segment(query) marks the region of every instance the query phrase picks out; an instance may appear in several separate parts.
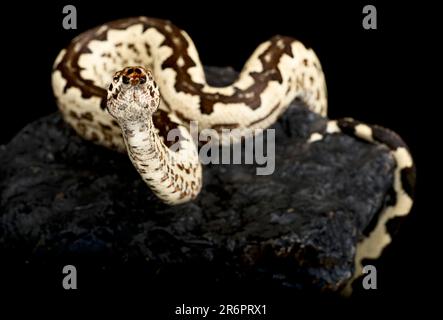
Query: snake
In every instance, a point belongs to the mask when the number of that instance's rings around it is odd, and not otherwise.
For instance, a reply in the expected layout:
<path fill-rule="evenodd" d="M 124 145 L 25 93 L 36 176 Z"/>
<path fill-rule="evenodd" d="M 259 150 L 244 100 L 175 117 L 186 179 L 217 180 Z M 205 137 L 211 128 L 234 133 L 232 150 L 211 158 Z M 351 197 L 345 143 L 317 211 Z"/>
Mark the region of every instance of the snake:
<path fill-rule="evenodd" d="M 190 120 L 198 123 L 198 130 L 211 129 L 219 132 L 236 129 L 240 137 L 254 129 L 262 129 L 271 126 L 294 99 L 299 98 L 314 112 L 326 115 L 327 103 L 325 78 L 319 61 L 313 50 L 307 48 L 300 42 L 290 37 L 276 36 L 258 46 L 246 63 L 237 80 L 229 86 L 215 87 L 208 84 L 196 47 L 188 34 L 168 21 L 145 17 L 136 17 L 109 22 L 78 35 L 56 58 L 52 74 L 52 87 L 59 108 L 64 118 L 82 137 L 107 147 L 127 153 L 140 175 L 157 197 L 167 204 L 178 204 L 190 201 L 198 195 L 202 186 L 202 168 L 198 156 L 197 147 L 189 132 Z M 167 136 L 173 129 L 181 139 L 177 150 L 170 150 L 173 144 Z M 219 143 L 229 143 L 230 139 Z"/>
<path fill-rule="evenodd" d="M 121 19 L 105 23 L 82 33 L 73 39 L 56 57 L 52 71 L 52 88 L 59 109 L 64 119 L 82 138 L 114 150 L 127 154 L 143 180 L 160 200 L 169 205 L 177 205 L 191 201 L 197 197 L 202 187 L 202 166 L 199 160 L 197 143 L 190 133 L 190 123 L 195 120 L 198 124 L 198 130 L 211 129 L 221 133 L 223 129 L 237 130 L 241 136 L 253 129 L 265 129 L 273 125 L 294 99 L 300 99 L 311 112 L 327 117 L 327 92 L 325 76 L 318 58 L 314 51 L 292 37 L 277 35 L 259 45 L 248 59 L 234 82 L 224 87 L 211 86 L 206 80 L 204 70 L 194 43 L 187 33 L 169 21 L 141 16 Z M 370 236 L 362 241 L 356 260 L 361 260 L 366 257 L 376 257 L 390 240 L 385 223 L 394 217 L 408 215 L 413 203 L 413 187 L 415 183 L 415 166 L 408 147 L 396 133 L 380 126 L 366 124 L 350 118 L 328 121 L 326 126 L 310 136 L 308 143 L 316 143 L 328 135 L 347 134 L 368 143 L 379 144 L 388 150 L 395 163 L 394 178 L 388 202 Z M 172 139 L 167 134 L 174 131 L 180 143 Z M 228 144 L 234 141 L 221 139 L 219 143 Z"/>

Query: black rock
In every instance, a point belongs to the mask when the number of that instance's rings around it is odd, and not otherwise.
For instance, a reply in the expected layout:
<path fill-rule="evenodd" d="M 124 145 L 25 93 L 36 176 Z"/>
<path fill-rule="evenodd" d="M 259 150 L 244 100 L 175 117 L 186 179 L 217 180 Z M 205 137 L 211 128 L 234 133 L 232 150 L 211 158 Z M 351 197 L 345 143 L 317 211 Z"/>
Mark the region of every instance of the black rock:
<path fill-rule="evenodd" d="M 198 199 L 190 203 L 173 207 L 162 204 L 142 181 L 126 155 L 116 153 L 83 140 L 55 113 L 29 124 L 7 145 L 0 148 L 0 248 L 7 263 L 26 262 L 31 265 L 47 265 L 78 261 L 101 272 L 128 272 L 150 284 L 172 283 L 183 280 L 198 284 L 222 283 L 227 281 L 253 281 L 298 289 L 338 291 L 353 274 L 356 246 L 364 231 L 384 206 L 388 192 L 392 184 L 394 163 L 385 148 L 360 141 L 344 134 L 332 135 L 317 143 L 305 143 L 311 133 L 323 127 L 327 120 L 306 110 L 300 103 L 295 102 L 274 126 L 276 137 L 276 159 L 274 175 L 257 176 L 255 165 L 208 165 L 204 167 L 204 187 Z M 206 73 L 211 83 L 221 85 L 233 80 L 235 73 L 230 69 L 209 69 Z"/>

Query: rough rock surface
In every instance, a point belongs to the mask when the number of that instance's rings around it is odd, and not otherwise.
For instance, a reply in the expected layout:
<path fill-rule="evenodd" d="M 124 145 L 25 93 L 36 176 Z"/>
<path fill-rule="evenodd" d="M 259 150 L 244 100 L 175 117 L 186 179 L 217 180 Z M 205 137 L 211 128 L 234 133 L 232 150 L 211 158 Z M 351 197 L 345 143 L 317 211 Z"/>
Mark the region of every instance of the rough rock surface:
<path fill-rule="evenodd" d="M 9 260 L 22 259 L 32 264 L 80 260 L 103 268 L 129 271 L 161 284 L 164 279 L 188 278 L 194 282 L 261 281 L 298 289 L 338 290 L 352 274 L 355 249 L 359 239 L 383 206 L 392 182 L 393 163 L 385 147 L 368 144 L 343 134 L 327 136 L 324 140 L 311 144 L 305 142 L 310 133 L 325 125 L 325 120 L 295 102 L 274 126 L 276 135 L 276 159 L 274 175 L 256 176 L 256 165 L 207 165 L 204 169 L 204 188 L 196 201 L 172 208 L 159 202 L 138 176 L 126 155 L 116 153 L 82 140 L 64 123 L 57 112 L 27 125 L 8 145 L 0 146 L 0 249 Z M 233 80 L 235 73 L 230 69 L 211 69 L 206 70 L 210 82 L 221 85 Z"/>

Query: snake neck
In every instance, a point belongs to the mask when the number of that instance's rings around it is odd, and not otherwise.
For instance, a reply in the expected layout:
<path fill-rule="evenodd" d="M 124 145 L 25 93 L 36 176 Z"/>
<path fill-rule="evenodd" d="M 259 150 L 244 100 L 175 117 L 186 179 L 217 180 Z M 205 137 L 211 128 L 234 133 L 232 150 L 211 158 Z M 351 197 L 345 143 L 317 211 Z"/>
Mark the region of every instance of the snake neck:
<path fill-rule="evenodd" d="M 139 121 L 120 123 L 122 130 L 129 157 L 142 178 L 156 195 L 165 202 L 171 204 L 177 204 L 186 202 L 196 197 L 200 190 L 202 182 L 201 175 L 201 165 L 199 161 L 197 152 L 193 152 L 194 150 L 185 147 L 177 151 L 171 151 L 164 143 L 158 134 L 151 117 Z"/>
<path fill-rule="evenodd" d="M 130 157 L 139 172 L 142 167 L 152 167 L 154 164 L 159 163 L 162 154 L 166 153 L 166 146 L 161 141 L 159 137 L 155 134 L 155 130 L 152 118 L 148 118 L 140 121 L 129 121 L 122 123 L 120 123 L 127 148 Z"/>

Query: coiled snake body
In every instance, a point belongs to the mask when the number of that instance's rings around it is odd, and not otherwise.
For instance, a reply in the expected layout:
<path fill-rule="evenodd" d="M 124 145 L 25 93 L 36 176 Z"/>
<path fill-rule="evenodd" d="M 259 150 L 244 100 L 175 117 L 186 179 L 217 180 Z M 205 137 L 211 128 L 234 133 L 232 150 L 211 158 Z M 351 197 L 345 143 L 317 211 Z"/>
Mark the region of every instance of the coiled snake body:
<path fill-rule="evenodd" d="M 65 120 L 84 138 L 104 146 L 128 153 L 131 160 L 143 179 L 159 198 L 168 204 L 179 204 L 190 200 L 197 196 L 202 186 L 202 168 L 198 158 L 197 148 L 188 130 L 191 119 L 197 121 L 200 129 L 238 129 L 240 133 L 249 129 L 270 127 L 295 97 L 302 99 L 310 110 L 325 116 L 327 109 L 326 85 L 320 63 L 314 52 L 292 38 L 276 36 L 260 45 L 246 63 L 237 80 L 231 85 L 219 88 L 208 85 L 196 48 L 188 35 L 168 21 L 143 17 L 136 17 L 110 22 L 80 34 L 57 56 L 52 73 L 53 90 L 60 110 Z M 318 141 L 328 134 L 342 133 L 349 134 L 369 142 L 381 144 L 388 148 L 396 164 L 390 201 L 380 214 L 377 224 L 369 236 L 362 241 L 356 252 L 356 275 L 361 269 L 360 261 L 364 258 L 376 258 L 390 239 L 385 223 L 391 218 L 408 214 L 413 204 L 411 190 L 415 182 L 415 170 L 412 158 L 407 147 L 398 135 L 387 129 L 346 118 L 329 121 L 326 127 L 312 135 L 310 141 Z M 170 149 L 171 144 L 166 135 L 173 129 L 179 132 L 180 144 L 178 150 Z"/>
<path fill-rule="evenodd" d="M 200 130 L 209 128 L 219 131 L 225 128 L 243 130 L 270 127 L 295 98 L 301 98 L 312 112 L 326 115 L 327 107 L 326 84 L 320 63 L 315 53 L 298 41 L 288 37 L 276 36 L 258 46 L 246 63 L 236 82 L 226 87 L 213 87 L 207 84 L 202 66 L 196 48 L 188 35 L 168 21 L 144 17 L 136 17 L 110 22 L 80 34 L 56 58 L 52 75 L 53 90 L 64 119 L 84 138 L 105 146 L 127 153 L 143 179 L 160 199 L 169 204 L 177 204 L 192 200 L 199 192 L 202 185 L 202 169 L 198 157 L 197 147 L 189 133 L 189 121 L 196 120 Z M 323 131 L 312 135 L 311 141 L 319 140 L 326 134 L 344 132 L 374 143 L 382 143 L 388 147 L 397 164 L 393 189 L 396 194 L 394 214 L 409 212 L 412 200 L 405 187 L 413 174 L 413 163 L 407 147 L 397 135 L 386 129 L 357 122 L 351 119 L 331 121 Z M 181 137 L 179 150 L 171 150 L 167 134 L 172 129 L 176 129 Z"/>

